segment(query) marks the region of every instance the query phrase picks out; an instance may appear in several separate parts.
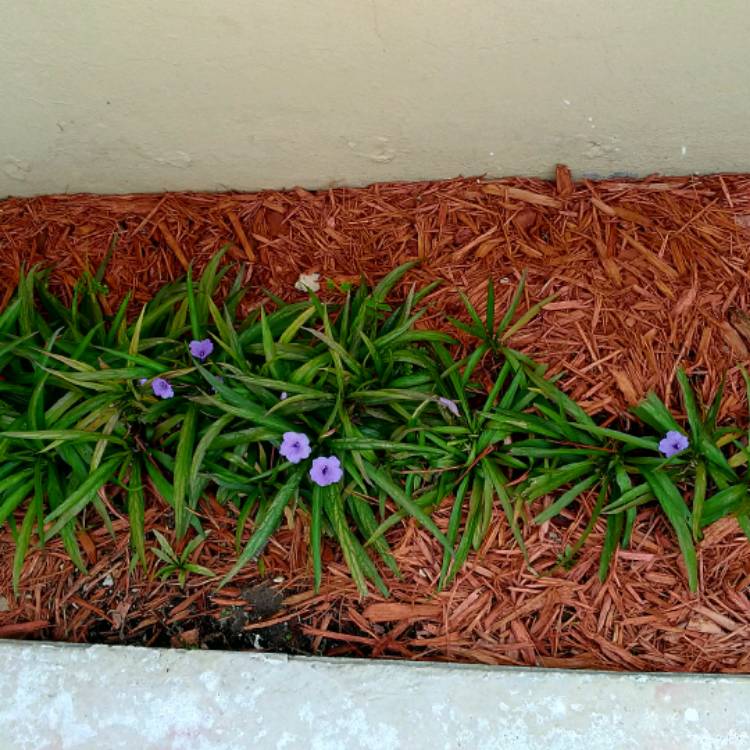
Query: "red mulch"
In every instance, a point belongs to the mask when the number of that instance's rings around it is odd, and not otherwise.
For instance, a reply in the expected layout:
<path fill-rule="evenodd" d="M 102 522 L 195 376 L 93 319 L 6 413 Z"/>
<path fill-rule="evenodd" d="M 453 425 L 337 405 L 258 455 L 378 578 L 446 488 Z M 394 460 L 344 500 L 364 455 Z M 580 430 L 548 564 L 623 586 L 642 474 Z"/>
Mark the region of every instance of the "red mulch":
<path fill-rule="evenodd" d="M 116 233 L 117 245 L 106 276 L 114 304 L 129 289 L 142 302 L 193 259 L 199 269 L 226 242 L 233 257 L 248 262 L 248 302 L 258 302 L 266 289 L 289 298 L 299 273 L 313 270 L 341 282 L 363 274 L 372 281 L 408 258 L 423 261 L 401 287 L 438 278 L 447 282 L 430 297 L 435 325 L 443 313 L 460 314 L 459 288 L 481 307 L 488 277 L 498 285 L 498 310 L 507 302 L 520 271 L 528 270 L 527 306 L 553 292 L 559 296 L 512 344 L 568 374 L 562 385 L 591 411 L 622 415 L 626 407 L 652 387 L 679 411 L 672 382 L 679 364 L 701 378 L 705 398 L 711 397 L 724 371 L 730 372 L 723 416 L 746 422 L 747 405 L 736 365 L 748 362 L 750 324 L 750 174 L 573 183 L 562 167 L 555 183 L 520 179 L 488 182 L 472 179 L 372 186 L 368 188 L 210 195 L 56 196 L 0 201 L 1 303 L 9 297 L 21 264 L 51 264 L 57 292 L 67 295 L 83 267 L 96 268 Z M 377 595 L 360 602 L 342 564 L 330 549 L 323 589 L 318 596 L 311 593 L 303 515 L 290 518 L 263 555 L 267 579 L 287 597 L 271 616 L 242 597 L 244 585 L 260 581 L 257 572 L 217 595 L 213 582 L 191 581 L 186 591 L 129 569 L 126 522 L 118 521 L 115 541 L 94 525 L 81 540 L 91 566 L 88 577 L 77 575 L 57 542 L 31 555 L 24 572 L 22 597 L 16 603 L 10 591 L 11 540 L 7 529 L 0 533 L 0 599 L 0 637 L 43 637 L 56 639 L 221 644 L 214 631 L 236 630 L 225 642 L 236 646 L 242 633 L 270 638 L 269 621 L 314 652 L 520 664 L 647 670 L 748 671 L 750 546 L 731 521 L 715 525 L 701 546 L 701 591 L 690 596 L 675 542 L 656 512 L 640 514 L 632 550 L 620 554 L 605 586 L 595 578 L 602 535 L 598 527 L 571 571 L 555 570 L 556 557 L 585 517 L 583 511 L 531 532 L 528 543 L 536 573 L 528 571 L 499 518 L 489 538 L 448 591 L 434 592 L 440 551 L 425 532 L 407 524 L 405 536 L 393 536 L 404 580 L 387 579 L 394 595 L 385 603 Z M 209 514 L 212 536 L 199 552 L 199 561 L 220 573 L 233 564 L 233 516 L 215 506 Z M 163 508 L 151 508 L 148 528 L 167 530 Z"/>
<path fill-rule="evenodd" d="M 638 516 L 631 550 L 620 552 L 608 581 L 602 585 L 597 579 L 598 557 L 604 530 L 600 524 L 570 571 L 556 569 L 557 558 L 586 524 L 586 509 L 530 532 L 527 543 L 535 573 L 527 568 L 504 521 L 498 516 L 486 541 L 447 590 L 437 593 L 441 549 L 428 533 L 411 523 L 390 535 L 403 576 L 401 581 L 386 571 L 384 576 L 392 595 L 386 600 L 376 593 L 362 601 L 335 549 L 326 546 L 324 582 L 319 593 L 313 592 L 306 536 L 308 519 L 301 511 L 289 517 L 263 554 L 264 577 L 252 570 L 234 580 L 231 586 L 217 592 L 215 579 L 191 579 L 183 591 L 173 579 L 163 583 L 154 576 L 158 564 L 152 558 L 147 576 L 138 566 L 129 574 L 131 558 L 126 519 L 115 521 L 116 539 L 98 525 L 88 530 L 83 544 L 90 568 L 87 577 L 76 572 L 57 539 L 43 551 L 33 550 L 25 567 L 20 600 L 13 600 L 10 581 L 11 537 L 6 530 L 0 536 L 0 597 L 5 597 L 10 610 L 0 614 L 0 637 L 28 637 L 81 642 L 132 643 L 155 645 L 282 648 L 320 654 L 442 660 L 496 664 L 654 671 L 750 672 L 750 624 L 750 545 L 732 520 L 712 526 L 700 549 L 701 592 L 690 595 L 677 547 L 668 528 L 657 515 L 647 511 Z M 194 560 L 223 576 L 234 562 L 234 514 L 215 504 L 203 509 L 210 533 Z M 263 581 L 281 594 L 272 609 L 261 607 L 252 594 Z M 147 527 L 170 535 L 165 507 L 153 507 L 147 515 Z M 449 511 L 438 513 L 438 525 L 446 527 Z"/>

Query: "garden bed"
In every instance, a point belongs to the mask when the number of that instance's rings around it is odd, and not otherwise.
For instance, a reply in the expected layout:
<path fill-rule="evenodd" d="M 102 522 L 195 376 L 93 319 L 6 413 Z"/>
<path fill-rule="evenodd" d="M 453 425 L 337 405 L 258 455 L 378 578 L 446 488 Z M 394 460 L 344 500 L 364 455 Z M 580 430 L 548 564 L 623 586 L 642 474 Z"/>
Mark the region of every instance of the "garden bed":
<path fill-rule="evenodd" d="M 5 201 L 0 206 L 0 262 L 17 272 L 8 276 L 4 301 L 10 299 L 21 263 L 53 265 L 52 288 L 65 300 L 84 269 L 95 270 L 112 247 L 105 278 L 112 313 L 127 290 L 142 302 L 193 261 L 199 270 L 227 242 L 230 256 L 247 263 L 248 307 L 264 298 L 267 290 L 289 300 L 300 273 L 319 272 L 325 296 L 333 298 L 362 274 L 372 282 L 408 259 L 422 261 L 401 283 L 401 293 L 439 278 L 445 283 L 428 297 L 431 326 L 463 310 L 457 291 L 463 289 L 481 313 L 486 303 L 488 277 L 495 279 L 498 311 L 506 308 L 522 270 L 527 272 L 525 308 L 553 293 L 558 296 L 511 341 L 514 347 L 567 374 L 558 384 L 590 413 L 622 419 L 628 408 L 654 388 L 679 416 L 682 407 L 673 380 L 679 366 L 686 367 L 709 402 L 725 372 L 728 379 L 720 417 L 746 424 L 747 405 L 738 365 L 747 359 L 747 338 L 750 178 L 740 175 L 573 184 L 562 168 L 555 184 L 521 180 L 486 183 L 475 180 L 375 186 L 367 189 L 249 195 L 77 196 Z M 565 546 L 585 526 L 594 497 L 531 532 L 525 542 L 537 575 L 529 572 L 504 520 L 496 514 L 484 543 L 449 587 L 437 594 L 441 548 L 428 532 L 411 522 L 390 537 L 403 578 L 385 577 L 392 596 L 361 599 L 335 547 L 324 548 L 324 578 L 319 593 L 313 592 L 304 512 L 288 517 L 263 554 L 263 576 L 245 570 L 218 594 L 215 582 L 192 578 L 184 592 L 174 581 L 161 582 L 130 566 L 130 536 L 126 520 L 115 517 L 116 538 L 92 524 L 79 539 L 90 569 L 87 577 L 76 573 L 59 540 L 29 554 L 22 577 L 22 596 L 16 602 L 11 589 L 12 538 L 6 528 L 0 537 L 0 636 L 48 637 L 61 640 L 272 648 L 301 652 L 646 670 L 747 671 L 746 636 L 750 615 L 750 546 L 733 519 L 711 526 L 699 548 L 699 594 L 690 594 L 672 533 L 658 513 L 647 509 L 637 515 L 631 548 L 617 554 L 605 584 L 595 577 L 605 529 L 598 524 L 570 571 L 555 565 Z M 210 532 L 197 561 L 220 575 L 235 563 L 234 520 L 216 503 L 201 505 L 201 516 Z M 154 501 L 146 516 L 146 530 L 170 532 L 169 508 Z M 446 529 L 450 507 L 436 511 L 437 525 Z"/>

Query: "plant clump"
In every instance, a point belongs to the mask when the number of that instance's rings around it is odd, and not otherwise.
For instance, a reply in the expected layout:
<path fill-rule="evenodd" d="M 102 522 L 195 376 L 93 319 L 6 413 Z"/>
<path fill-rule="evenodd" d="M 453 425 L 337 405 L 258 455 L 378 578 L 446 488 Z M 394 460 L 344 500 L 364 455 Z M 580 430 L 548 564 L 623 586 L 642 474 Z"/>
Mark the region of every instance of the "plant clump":
<path fill-rule="evenodd" d="M 557 387 L 543 366 L 509 347 L 510 338 L 545 307 L 546 299 L 519 315 L 523 278 L 509 307 L 496 320 L 493 286 L 490 282 L 484 319 L 464 297 L 469 322 L 447 320 L 477 342 L 468 356 L 456 360 L 457 343 L 448 332 L 422 329 L 423 301 L 435 285 L 412 291 L 398 305 L 388 303 L 390 290 L 414 264 L 398 267 L 371 290 L 363 284 L 326 303 L 311 290 L 307 302 L 289 303 L 276 299 L 239 320 L 240 273 L 220 306 L 217 289 L 230 269 L 218 254 L 197 281 L 190 276 L 166 286 L 131 319 L 127 298 L 112 316 L 105 313 L 103 271 L 82 279 L 69 306 L 54 297 L 38 269 L 21 276 L 16 295 L 0 315 L 0 523 L 8 523 L 16 540 L 13 580 L 17 590 L 26 550 L 59 534 L 77 567 L 86 569 L 76 534 L 97 513 L 109 527 L 111 502 L 129 517 L 134 555 L 144 566 L 150 553 L 163 561 L 159 576 L 211 575 L 191 558 L 205 536 L 197 506 L 208 492 L 235 514 L 238 558 L 222 585 L 259 557 L 290 506 L 300 506 L 308 513 L 310 561 L 316 587 L 322 580 L 322 537 L 337 542 L 362 595 L 371 584 L 386 596 L 380 565 L 399 573 L 386 533 L 412 517 L 439 541 L 444 551 L 438 586 L 446 585 L 487 536 L 494 508 L 501 507 L 517 544 L 524 550 L 522 525 L 545 523 L 586 496 L 596 497 L 589 522 L 580 537 L 561 556 L 560 565 L 569 565 L 600 518 L 607 522 L 599 575 L 604 580 L 616 549 L 628 546 L 637 509 L 650 501 L 659 504 L 678 539 L 691 589 L 698 587 L 696 545 L 705 527 L 730 514 L 750 533 L 747 463 L 749 434 L 737 427 L 717 425 L 722 392 L 704 407 L 685 372 L 677 373 L 688 423 L 682 427 L 653 392 L 633 412 L 637 424 L 629 432 L 600 424 Z M 172 508 L 178 551 L 160 534 L 148 549 L 144 506 L 157 495 Z M 452 507 L 447 528 L 438 528 L 431 512 L 446 502 Z M 489 358 L 495 378 L 488 386 L 474 379 L 479 365 Z"/>

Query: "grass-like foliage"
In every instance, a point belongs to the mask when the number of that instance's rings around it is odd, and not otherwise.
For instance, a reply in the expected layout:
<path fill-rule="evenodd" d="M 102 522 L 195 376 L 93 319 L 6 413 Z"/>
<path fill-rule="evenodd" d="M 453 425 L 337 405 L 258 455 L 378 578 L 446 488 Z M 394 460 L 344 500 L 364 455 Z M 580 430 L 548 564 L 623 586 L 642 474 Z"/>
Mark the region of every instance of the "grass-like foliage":
<path fill-rule="evenodd" d="M 362 284 L 326 304 L 312 293 L 306 302 L 289 304 L 269 296 L 270 303 L 240 320 L 241 273 L 231 285 L 219 253 L 197 281 L 190 277 L 164 287 L 145 307 L 135 310 L 128 299 L 112 310 L 100 271 L 81 280 L 70 304 L 63 304 L 48 288 L 44 274 L 33 270 L 21 277 L 16 295 L 0 315 L 0 524 L 7 522 L 17 543 L 12 577 L 17 590 L 27 550 L 59 535 L 76 566 L 86 570 L 77 535 L 96 513 L 111 528 L 110 509 L 129 517 L 134 558 L 145 567 L 150 554 L 161 559 L 160 577 L 212 574 L 192 560 L 204 537 L 197 506 L 208 492 L 236 514 L 237 562 L 222 584 L 258 557 L 290 508 L 302 508 L 309 517 L 311 567 L 316 587 L 322 579 L 322 537 L 335 539 L 362 594 L 370 584 L 386 596 L 382 565 L 399 574 L 386 534 L 409 516 L 437 538 L 444 550 L 439 586 L 447 584 L 486 536 L 495 507 L 501 508 L 524 555 L 522 524 L 546 522 L 593 492 L 596 498 L 588 525 L 561 557 L 561 566 L 570 563 L 601 516 L 608 524 L 599 574 L 604 580 L 617 547 L 628 546 L 638 506 L 657 501 L 674 530 L 693 590 L 698 579 L 695 545 L 704 527 L 730 514 L 750 533 L 747 481 L 748 435 L 736 428 L 716 426 L 722 394 L 702 407 L 685 372 L 678 373 L 688 424 L 685 431 L 653 393 L 635 411 L 637 435 L 601 426 L 545 376 L 545 368 L 507 347 L 509 338 L 541 310 L 547 299 L 519 315 L 523 278 L 507 310 L 496 319 L 494 289 L 490 282 L 484 318 L 464 298 L 469 322 L 451 322 L 478 342 L 469 356 L 456 361 L 453 337 L 419 325 L 427 310 L 422 301 L 434 287 L 411 291 L 399 305 L 389 304 L 390 292 L 414 264 L 395 269 L 372 290 Z M 176 543 L 174 549 L 161 534 L 147 540 L 145 506 L 158 494 L 172 509 Z M 447 529 L 436 526 L 431 511 L 447 501 L 452 508 Z M 224 303 L 217 303 L 221 283 Z"/>

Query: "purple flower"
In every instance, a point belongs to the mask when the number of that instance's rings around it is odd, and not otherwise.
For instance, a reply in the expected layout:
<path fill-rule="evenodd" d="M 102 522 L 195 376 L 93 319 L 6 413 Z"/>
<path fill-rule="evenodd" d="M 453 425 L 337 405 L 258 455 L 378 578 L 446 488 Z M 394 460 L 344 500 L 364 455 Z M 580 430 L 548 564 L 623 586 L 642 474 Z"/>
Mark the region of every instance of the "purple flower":
<path fill-rule="evenodd" d="M 141 386 L 145 385 L 148 381 L 148 378 L 140 378 L 138 382 Z"/>
<path fill-rule="evenodd" d="M 452 414 L 457 417 L 461 415 L 460 414 L 458 406 L 456 402 L 450 399 L 442 396 L 438 398 L 438 403 L 445 408 Z"/>
<path fill-rule="evenodd" d="M 283 439 L 280 448 L 280 454 L 292 463 L 296 464 L 309 457 L 311 450 L 309 438 L 304 433 L 288 432 L 284 432 Z"/>
<path fill-rule="evenodd" d="M 163 399 L 168 399 L 174 397 L 174 390 L 168 381 L 163 378 L 155 378 L 152 383 L 152 390 L 155 395 Z"/>
<path fill-rule="evenodd" d="M 202 362 L 206 360 L 210 356 L 214 348 L 213 342 L 207 338 L 202 340 L 190 340 L 189 349 L 192 356 Z"/>
<path fill-rule="evenodd" d="M 343 473 L 339 459 L 335 456 L 319 457 L 313 460 L 309 474 L 311 479 L 318 485 L 324 487 L 338 482 L 343 478 Z"/>
<path fill-rule="evenodd" d="M 284 400 L 286 400 L 288 396 L 287 392 L 282 392 L 280 395 L 279 399 L 283 401 Z"/>
<path fill-rule="evenodd" d="M 677 431 L 669 430 L 666 435 L 659 443 L 659 451 L 667 458 L 671 457 L 685 450 L 689 447 L 689 442 L 688 437 Z"/>

